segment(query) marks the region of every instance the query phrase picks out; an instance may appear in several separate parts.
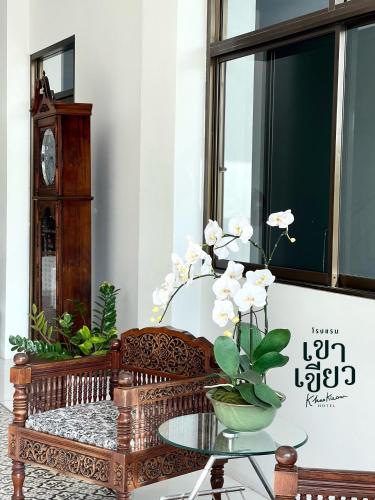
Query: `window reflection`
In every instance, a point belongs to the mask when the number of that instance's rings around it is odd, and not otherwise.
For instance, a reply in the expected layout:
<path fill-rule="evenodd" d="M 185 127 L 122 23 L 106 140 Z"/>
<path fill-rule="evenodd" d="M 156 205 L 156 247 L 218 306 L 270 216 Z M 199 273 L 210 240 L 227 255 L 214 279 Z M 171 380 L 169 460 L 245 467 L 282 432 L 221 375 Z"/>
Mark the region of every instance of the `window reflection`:
<path fill-rule="evenodd" d="M 41 233 L 42 267 L 41 271 L 42 291 L 42 310 L 44 310 L 47 320 L 52 321 L 56 318 L 56 223 L 51 208 L 47 207 L 44 211 L 41 221 Z"/>
<path fill-rule="evenodd" d="M 329 4 L 329 0 L 224 0 L 223 25 L 223 38 L 229 38 L 258 29 L 324 9 L 328 9 Z"/>

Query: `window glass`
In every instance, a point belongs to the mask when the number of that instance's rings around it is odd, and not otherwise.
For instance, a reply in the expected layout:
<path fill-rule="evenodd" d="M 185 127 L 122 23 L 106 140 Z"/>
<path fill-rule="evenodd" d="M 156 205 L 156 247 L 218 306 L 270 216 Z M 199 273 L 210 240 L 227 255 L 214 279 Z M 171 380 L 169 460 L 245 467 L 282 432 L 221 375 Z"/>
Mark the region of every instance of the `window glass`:
<path fill-rule="evenodd" d="M 229 38 L 258 29 L 291 19 L 323 9 L 327 9 L 329 5 L 329 0 L 224 0 L 223 23 L 223 38 Z"/>
<path fill-rule="evenodd" d="M 333 92 L 334 34 L 235 60 L 226 63 L 226 76 L 224 144 L 223 191 L 223 223 L 226 230 L 228 218 L 237 215 L 248 215 L 254 227 L 254 238 L 270 251 L 278 233 L 265 228 L 264 222 L 269 213 L 290 209 L 296 214 L 296 220 L 290 230 L 299 242 L 293 247 L 284 240 L 280 244 L 272 265 L 322 272 L 326 272 L 328 261 L 331 137 Z M 239 256 L 244 262 L 259 263 L 260 256 L 255 250 Z"/>
<path fill-rule="evenodd" d="M 48 77 L 51 89 L 56 93 L 63 91 L 72 89 L 74 86 L 74 49 L 69 49 L 71 50 L 64 51 L 49 57 L 43 58 L 42 63 L 42 68 Z"/>
<path fill-rule="evenodd" d="M 369 25 L 349 30 L 347 36 L 346 79 L 346 88 L 343 143 L 343 160 L 341 186 L 340 265 L 340 274 L 359 277 L 375 278 L 375 139 L 375 92 L 375 67 L 374 63 L 375 51 L 375 25 Z"/>

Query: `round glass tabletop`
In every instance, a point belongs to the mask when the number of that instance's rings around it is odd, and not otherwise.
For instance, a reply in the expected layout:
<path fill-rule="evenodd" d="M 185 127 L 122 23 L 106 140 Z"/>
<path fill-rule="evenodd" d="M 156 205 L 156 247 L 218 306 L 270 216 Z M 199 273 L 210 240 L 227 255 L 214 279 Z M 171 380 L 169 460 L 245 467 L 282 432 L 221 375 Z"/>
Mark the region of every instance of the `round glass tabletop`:
<path fill-rule="evenodd" d="M 304 430 L 277 416 L 272 424 L 263 431 L 234 433 L 225 428 L 217 419 L 214 413 L 201 413 L 176 417 L 165 422 L 158 429 L 159 435 L 163 441 L 177 447 L 210 455 L 245 456 L 250 456 L 274 454 L 278 447 L 286 445 L 296 448 L 300 447 L 307 442 L 308 437 Z"/>

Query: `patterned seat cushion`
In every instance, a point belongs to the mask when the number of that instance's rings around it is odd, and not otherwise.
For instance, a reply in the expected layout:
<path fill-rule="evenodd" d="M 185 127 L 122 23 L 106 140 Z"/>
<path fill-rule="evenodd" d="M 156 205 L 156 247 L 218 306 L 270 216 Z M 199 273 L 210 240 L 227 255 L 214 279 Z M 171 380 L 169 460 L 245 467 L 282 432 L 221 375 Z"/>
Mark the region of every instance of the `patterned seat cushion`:
<path fill-rule="evenodd" d="M 117 408 L 112 401 L 102 401 L 93 403 L 77 405 L 69 407 L 52 410 L 42 413 L 30 416 L 26 422 L 26 427 L 38 431 L 54 435 L 103 448 L 117 450 L 117 428 L 116 421 L 118 414 Z"/>

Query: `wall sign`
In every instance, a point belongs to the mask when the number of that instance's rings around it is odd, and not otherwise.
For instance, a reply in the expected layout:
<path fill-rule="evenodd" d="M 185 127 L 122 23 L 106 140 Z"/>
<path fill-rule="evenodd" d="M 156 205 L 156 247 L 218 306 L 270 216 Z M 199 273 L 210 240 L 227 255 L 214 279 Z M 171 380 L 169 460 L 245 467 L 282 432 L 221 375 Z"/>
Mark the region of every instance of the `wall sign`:
<path fill-rule="evenodd" d="M 345 390 L 350 386 L 354 385 L 356 381 L 356 370 L 350 363 L 349 354 L 344 344 L 339 341 L 339 329 L 312 327 L 312 339 L 308 341 L 303 342 L 302 349 L 302 356 L 304 364 L 303 368 L 295 368 L 295 383 L 296 387 L 306 391 L 306 397 L 305 404 L 307 408 L 312 407 L 334 407 L 342 400 L 349 397 Z"/>

